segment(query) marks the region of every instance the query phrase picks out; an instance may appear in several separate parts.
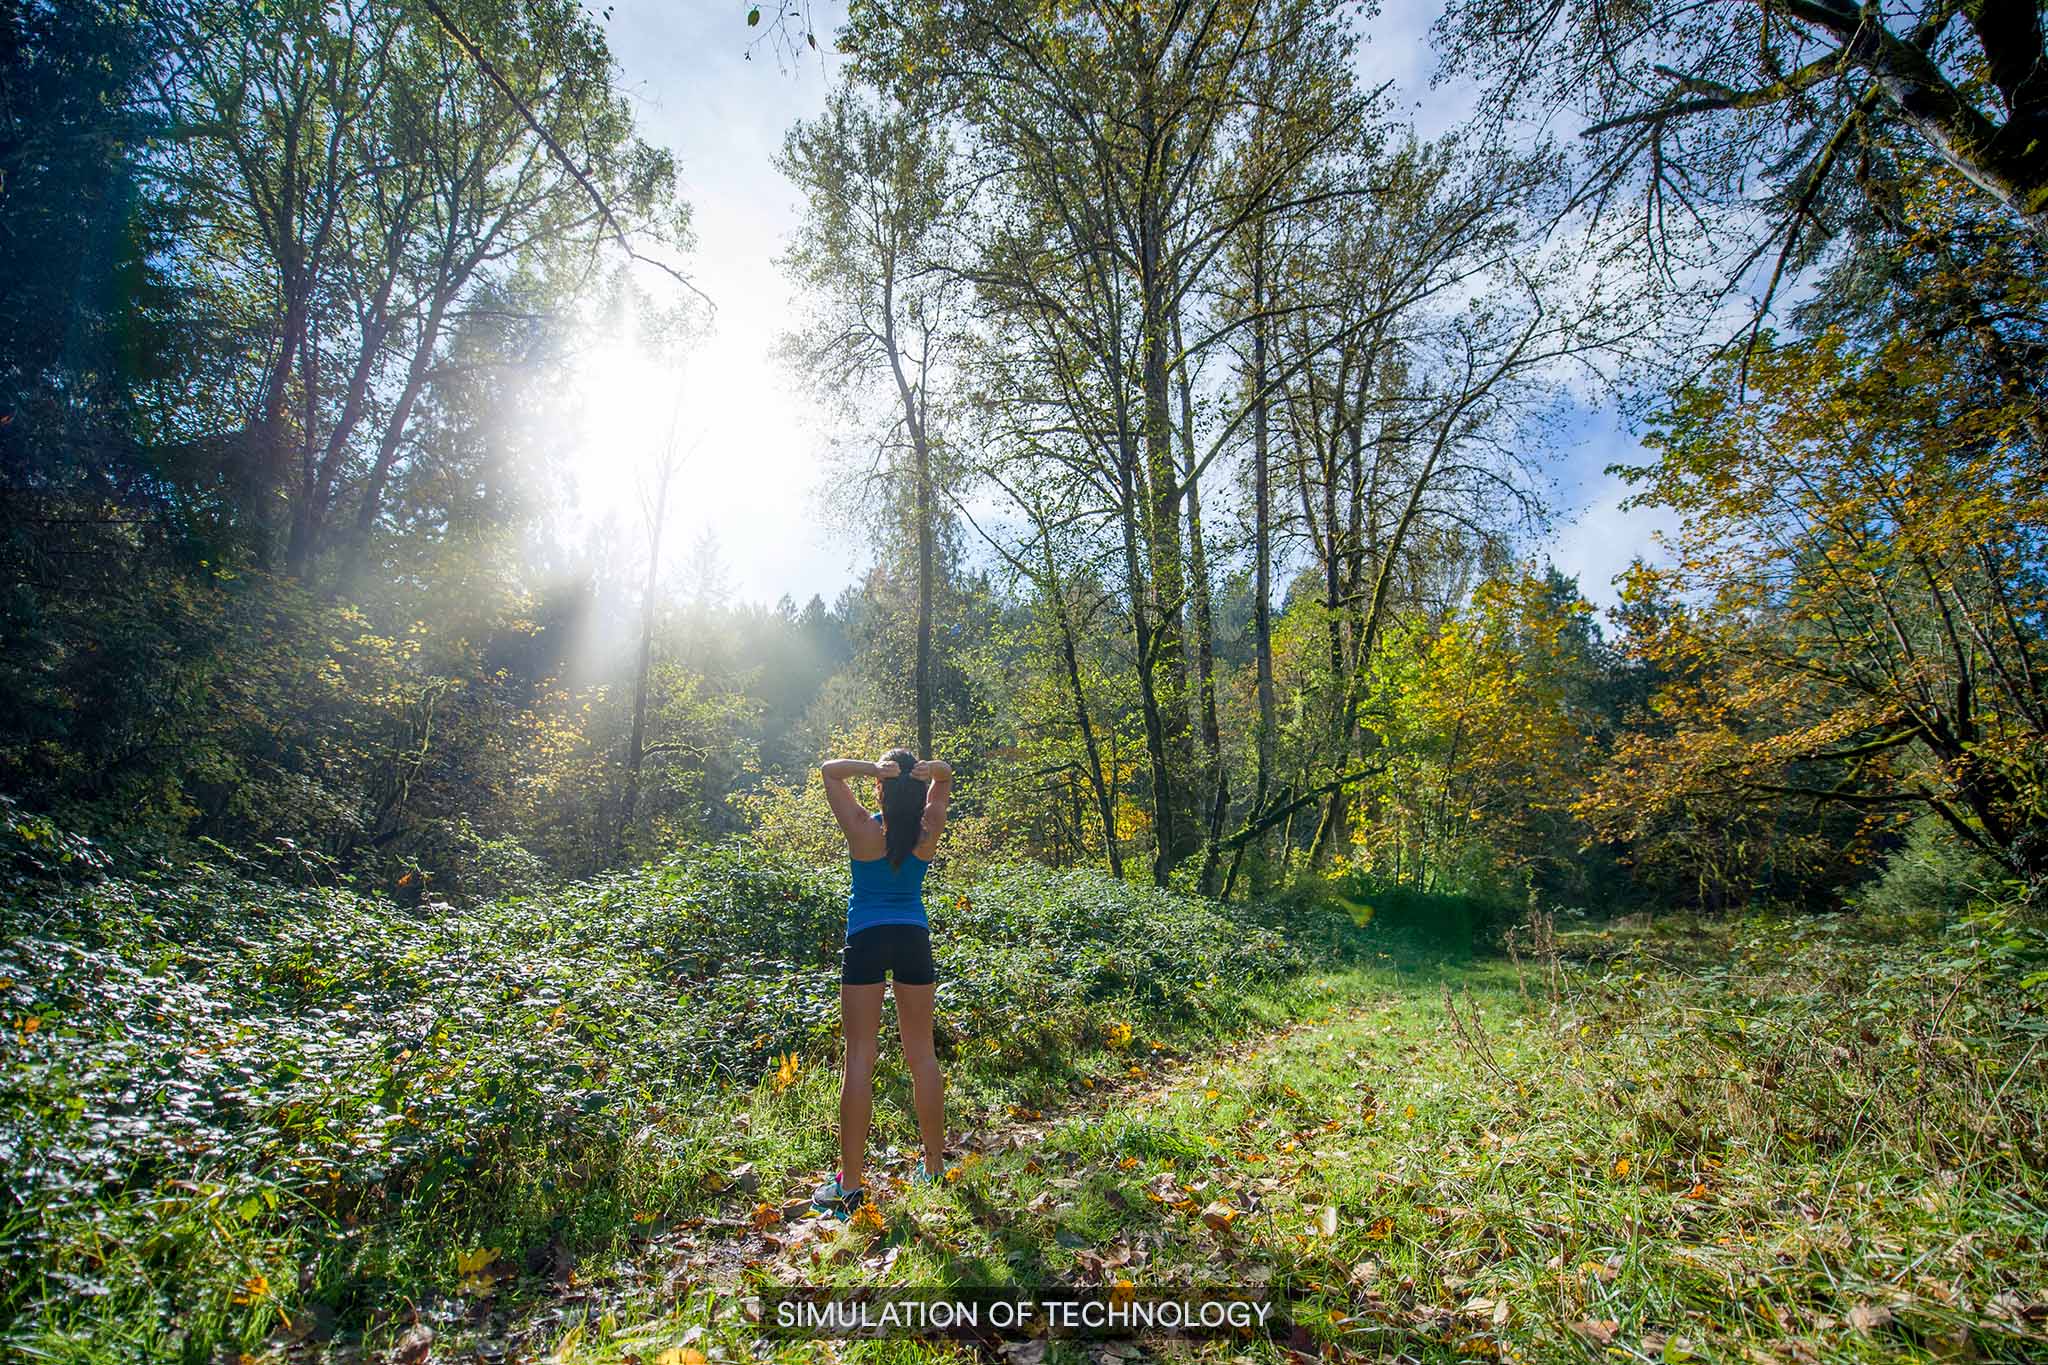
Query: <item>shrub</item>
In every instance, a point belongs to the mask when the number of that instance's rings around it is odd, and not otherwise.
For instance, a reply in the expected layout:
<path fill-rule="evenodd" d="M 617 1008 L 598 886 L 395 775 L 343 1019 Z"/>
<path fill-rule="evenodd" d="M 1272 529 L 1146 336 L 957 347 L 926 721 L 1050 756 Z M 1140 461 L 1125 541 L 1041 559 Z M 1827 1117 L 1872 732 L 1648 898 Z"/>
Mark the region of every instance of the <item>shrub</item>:
<path fill-rule="evenodd" d="M 1311 915 L 1326 901 L 1348 910 L 1356 926 L 1372 925 L 1413 935 L 1424 943 L 1460 952 L 1488 952 L 1498 949 L 1508 928 L 1518 919 L 1524 908 L 1502 893 L 1431 891 L 1385 881 L 1361 870 L 1348 870 L 1318 885 L 1299 887 L 1283 898 L 1283 902 Z"/>
<path fill-rule="evenodd" d="M 1878 878 L 1852 895 L 1850 903 L 1861 910 L 1895 914 L 1934 914 L 1946 917 L 1959 913 L 1973 902 L 1995 895 L 2005 876 L 1992 860 L 1964 843 L 1935 816 L 1926 814 L 1908 826 L 1904 842 L 1887 857 Z"/>

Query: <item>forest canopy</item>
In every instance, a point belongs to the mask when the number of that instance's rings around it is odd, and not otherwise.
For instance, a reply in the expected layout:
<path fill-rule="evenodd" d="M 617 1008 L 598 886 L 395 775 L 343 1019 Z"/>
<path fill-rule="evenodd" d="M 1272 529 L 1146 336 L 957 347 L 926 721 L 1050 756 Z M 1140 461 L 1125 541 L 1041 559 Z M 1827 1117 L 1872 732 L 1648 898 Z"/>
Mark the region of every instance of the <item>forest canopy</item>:
<path fill-rule="evenodd" d="M 1471 119 L 1426 136 L 1361 57 L 1372 11 L 1306 0 L 1044 6 L 985 0 L 850 5 L 822 113 L 791 126 L 774 164 L 800 198 L 779 262 L 798 300 L 776 359 L 830 436 L 814 491 L 835 519 L 893 526 L 834 599 L 737 601 L 713 539 L 685 543 L 670 510 L 693 489 L 673 445 L 648 449 L 636 515 L 597 533 L 565 516 L 581 353 L 628 331 L 657 373 L 718 333 L 673 155 L 639 130 L 601 15 L 568 0 L 8 5 L 0 115 L 5 690 L 0 779 L 16 830 L 76 831 L 145 860 L 227 847 L 277 873 L 454 899 L 563 880 L 745 831 L 824 855 L 816 763 L 906 743 L 954 762 L 961 864 L 1034 859 L 1235 898 L 1318 877 L 1570 906 L 1832 904 L 1931 838 L 1994 883 L 2044 874 L 2043 320 L 2038 12 L 1991 4 L 1863 29 L 1823 4 L 1610 10 L 1466 0 L 1438 23 L 1446 75 L 1485 81 Z M 1680 530 L 1608 594 L 1554 568 L 1555 471 L 1586 411 L 1635 412 L 1645 453 L 1618 471 Z M 792 53 L 818 51 L 808 9 L 769 17 Z"/>

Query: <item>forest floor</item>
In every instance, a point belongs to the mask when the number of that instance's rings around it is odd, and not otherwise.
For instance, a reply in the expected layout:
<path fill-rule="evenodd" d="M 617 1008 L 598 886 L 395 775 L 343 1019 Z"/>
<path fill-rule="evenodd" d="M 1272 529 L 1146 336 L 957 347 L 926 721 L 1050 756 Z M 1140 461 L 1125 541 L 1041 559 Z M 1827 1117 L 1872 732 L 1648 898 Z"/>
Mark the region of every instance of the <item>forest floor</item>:
<path fill-rule="evenodd" d="M 2048 1357 L 2048 1198 L 2044 1198 L 2042 1012 L 1980 961 L 1901 924 L 1842 918 L 1626 927 L 1567 936 L 1559 952 L 1515 963 L 1401 959 L 1299 983 L 1263 1030 L 1213 1052 L 1137 1037 L 1063 1099 L 971 1113 L 943 1187 L 909 1188 L 910 1129 L 900 1073 L 879 1085 L 874 1214 L 847 1224 L 807 1214 L 817 1124 L 829 1125 L 833 1077 L 822 1072 L 764 1085 L 731 1115 L 733 1161 L 686 1214 L 651 1208 L 616 1252 L 576 1261 L 559 1244 L 512 1255 L 481 1246 L 463 1260 L 463 1292 L 386 1315 L 370 1335 L 375 1360 L 585 1361 L 677 1365 L 760 1359 L 974 1359 L 964 1342 L 816 1342 L 773 1336 L 759 1300 L 771 1286 L 1132 1286 L 1144 1292 L 1229 1286 L 1271 1296 L 1287 1328 L 1238 1340 L 1014 1341 L 993 1349 L 1012 1361 L 1364 1359 L 1726 1361 L 2026 1360 Z M 284 1332 L 257 1359 L 354 1359 Z"/>

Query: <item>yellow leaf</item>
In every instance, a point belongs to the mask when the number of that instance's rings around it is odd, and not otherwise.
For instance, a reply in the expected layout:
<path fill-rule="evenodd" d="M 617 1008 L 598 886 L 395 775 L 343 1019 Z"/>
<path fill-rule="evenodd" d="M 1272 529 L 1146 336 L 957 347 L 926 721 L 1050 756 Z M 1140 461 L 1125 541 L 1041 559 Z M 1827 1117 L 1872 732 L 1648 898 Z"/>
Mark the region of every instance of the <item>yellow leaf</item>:
<path fill-rule="evenodd" d="M 1205 1224 L 1217 1231 L 1229 1231 L 1238 1215 L 1238 1211 L 1222 1200 L 1215 1200 L 1201 1210 L 1201 1217 Z"/>
<path fill-rule="evenodd" d="M 850 1220 L 852 1226 L 865 1232 L 880 1232 L 885 1225 L 884 1219 L 877 1205 L 872 1202 L 864 1202 Z"/>
<path fill-rule="evenodd" d="M 458 1252 L 455 1257 L 455 1269 L 459 1275 L 472 1275 L 482 1270 L 498 1258 L 498 1249 L 493 1247 L 484 1247 L 465 1252 Z"/>
<path fill-rule="evenodd" d="M 1631 1168 L 1630 1158 L 1620 1157 L 1613 1165 L 1613 1174 L 1618 1177 L 1625 1178 L 1629 1175 Z"/>
<path fill-rule="evenodd" d="M 707 1357 L 703 1350 L 693 1347 L 672 1347 L 662 1351 L 654 1358 L 654 1365 L 706 1365 Z"/>
<path fill-rule="evenodd" d="M 1391 1236 L 1395 1221 L 1389 1216 L 1384 1215 L 1372 1221 L 1367 1230 L 1367 1237 L 1371 1240 L 1387 1240 Z"/>

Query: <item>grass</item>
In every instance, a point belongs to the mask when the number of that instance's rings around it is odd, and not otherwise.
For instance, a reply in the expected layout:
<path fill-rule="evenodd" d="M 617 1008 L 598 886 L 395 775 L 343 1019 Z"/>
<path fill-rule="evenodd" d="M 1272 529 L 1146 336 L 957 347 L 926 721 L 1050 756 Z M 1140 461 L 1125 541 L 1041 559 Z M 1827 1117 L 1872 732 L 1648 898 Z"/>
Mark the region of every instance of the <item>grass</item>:
<path fill-rule="evenodd" d="M 2048 1067 L 2033 928 L 1983 916 L 1945 925 L 1896 915 L 1638 923 L 1524 938 L 1516 958 L 1469 957 L 1305 901 L 1237 912 L 1042 870 L 946 894 L 956 983 L 947 1035 L 950 1118 L 963 1155 L 943 1188 L 908 1188 L 915 1139 L 902 1067 L 884 1053 L 874 1132 L 879 1218 L 849 1227 L 805 1216 L 804 1195 L 833 1160 L 834 1040 L 801 990 L 762 968 L 829 918 L 835 892 L 790 873 L 713 864 L 580 887 L 565 904 L 407 917 L 337 896 L 104 887 L 73 910 L 98 928 L 62 936 L 51 904 L 0 965 L 13 1019 L 4 1106 L 12 1191 L 2 1345 L 23 1360 L 417 1360 L 434 1357 L 681 1364 L 761 1358 L 949 1359 L 966 1347 L 903 1341 L 836 1345 L 768 1339 L 748 1305 L 774 1284 L 1262 1286 L 1289 1317 L 1279 1340 L 1141 1343 L 1164 1358 L 1845 1361 L 2041 1358 L 2048 1318 Z M 363 1120 L 400 1079 L 446 1106 L 410 1147 Z M 310 950 L 317 911 L 359 926 L 374 969 Z M 295 1091 L 276 1066 L 325 1041 L 356 1068 Z M 208 1104 L 147 1109 L 112 1088 L 180 1079 Z M 262 1083 L 272 1107 L 263 1148 L 231 1100 Z M 70 1152 L 128 1154 L 111 1174 L 54 1160 Z M 309 1095 L 332 1095 L 349 1131 L 328 1133 Z M 309 1152 L 333 1178 L 284 1179 Z M 1045 1359 L 1088 1359 L 1082 1346 L 1056 1341 Z M 749 1065 L 690 1065 L 704 1048 Z"/>
<path fill-rule="evenodd" d="M 812 1173 L 830 1163 L 825 1126 L 838 1021 L 831 948 L 843 925 L 844 881 L 735 844 L 538 896 L 472 906 L 404 905 L 338 888 L 291 889 L 204 864 L 12 889 L 0 903 L 0 1140 L 11 1198 L 0 1224 L 0 1352 L 47 1360 L 210 1359 L 218 1349 L 256 1350 L 277 1333 L 383 1340 L 403 1306 L 613 1253 L 655 1221 L 700 1209 L 749 1153 Z M 939 1000 L 956 1113 L 988 1123 L 1080 1088 L 1132 1030 L 1192 1048 L 1258 1025 L 1310 963 L 1365 951 L 1349 915 L 1311 907 L 1229 908 L 1083 874 L 1021 867 L 931 897 L 947 975 Z M 885 1114 L 904 1080 L 884 1072 Z"/>
<path fill-rule="evenodd" d="M 1287 1349 L 1338 1359 L 1756 1361 L 2032 1360 L 2048 1351 L 2048 1204 L 2043 1201 L 2041 1012 L 2002 972 L 1975 975 L 1928 926 L 1846 918 L 1803 922 L 1674 923 L 1563 937 L 1554 999 L 1548 962 L 1457 962 L 1406 948 L 1375 964 L 1306 981 L 1268 1017 L 1308 1020 L 1237 1056 L 1137 1064 L 1144 1077 L 1063 1117 L 1014 1116 L 1002 1131 L 973 1135 L 958 1178 L 941 1190 L 888 1187 L 879 1227 L 780 1219 L 753 1227 L 750 1209 L 788 1191 L 727 1200 L 723 1215 L 661 1227 L 633 1255 L 644 1289 L 616 1281 L 593 1296 L 571 1356 L 596 1360 L 816 1358 L 826 1347 L 768 1339 L 748 1315 L 748 1296 L 776 1283 L 934 1285 L 1018 1284 L 1263 1285 L 1286 1307 L 1295 1331 L 1278 1342 L 1144 1342 L 1161 1357 L 1282 1359 Z M 732 1155 L 799 1166 L 829 1116 L 824 1081 L 757 1097 Z M 965 1347 L 888 1341 L 833 1350 L 873 1361 L 966 1358 Z M 522 1337 L 534 1352 L 557 1352 L 566 1326 Z M 1079 1344 L 1055 1342 L 1046 1360 L 1090 1358 Z M 1105 1088 L 1118 1078 L 1103 1064 L 1086 1078 Z M 909 1144 L 899 1117 L 886 1137 Z"/>

